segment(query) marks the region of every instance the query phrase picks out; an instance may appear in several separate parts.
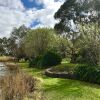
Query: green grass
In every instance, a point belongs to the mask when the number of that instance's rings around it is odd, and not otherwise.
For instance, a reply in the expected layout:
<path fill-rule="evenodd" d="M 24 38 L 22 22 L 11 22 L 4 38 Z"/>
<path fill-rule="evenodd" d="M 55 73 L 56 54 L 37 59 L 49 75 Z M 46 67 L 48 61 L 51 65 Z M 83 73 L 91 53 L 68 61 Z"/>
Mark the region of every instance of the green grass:
<path fill-rule="evenodd" d="M 33 68 L 29 68 L 27 63 L 20 63 L 19 66 L 20 64 L 21 68 L 27 72 L 35 77 L 38 77 L 42 79 L 43 81 L 42 90 L 43 88 L 43 95 L 44 99 L 42 100 L 100 100 L 100 87 L 99 85 L 91 84 L 75 80 L 64 79 L 58 78 L 51 78 L 44 75 L 43 76 L 44 71 L 43 69 L 41 70 L 42 69 Z"/>
<path fill-rule="evenodd" d="M 73 71 L 78 65 L 79 67 L 79 64 L 75 64 L 65 63 L 61 63 L 63 64 L 52 67 L 52 71 L 57 72 L 68 72 Z"/>

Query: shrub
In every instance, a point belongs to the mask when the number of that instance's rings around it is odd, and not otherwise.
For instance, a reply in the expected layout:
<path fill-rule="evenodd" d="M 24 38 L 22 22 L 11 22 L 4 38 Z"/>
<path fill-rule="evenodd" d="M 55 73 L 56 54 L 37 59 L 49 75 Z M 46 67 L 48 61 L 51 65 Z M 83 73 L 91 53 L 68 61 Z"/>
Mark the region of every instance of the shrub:
<path fill-rule="evenodd" d="M 30 58 L 32 59 L 29 59 L 29 67 L 33 67 L 31 66 L 35 65 L 34 58 Z"/>
<path fill-rule="evenodd" d="M 41 61 L 41 65 L 45 67 L 46 67 L 50 66 L 48 67 L 53 66 L 60 64 L 62 60 L 60 55 L 56 53 L 49 51 L 48 52 L 44 54 Z"/>
<path fill-rule="evenodd" d="M 35 58 L 31 58 L 29 61 L 29 66 L 31 67 L 36 66 L 40 66 L 41 64 L 41 62 L 42 56 L 38 56 Z"/>
<path fill-rule="evenodd" d="M 80 66 L 74 70 L 75 77 L 80 80 L 89 82 L 96 83 L 100 84 L 100 78 L 99 80 L 100 76 L 100 69 L 96 67 L 92 66 L 91 67 L 89 66 Z"/>
<path fill-rule="evenodd" d="M 47 52 L 42 56 L 38 56 L 35 58 L 31 58 L 29 61 L 29 66 L 32 67 L 32 66 L 37 67 L 43 67 L 41 68 L 45 67 L 43 68 L 53 66 L 60 64 L 62 60 L 60 55 L 56 53 L 49 51 Z"/>

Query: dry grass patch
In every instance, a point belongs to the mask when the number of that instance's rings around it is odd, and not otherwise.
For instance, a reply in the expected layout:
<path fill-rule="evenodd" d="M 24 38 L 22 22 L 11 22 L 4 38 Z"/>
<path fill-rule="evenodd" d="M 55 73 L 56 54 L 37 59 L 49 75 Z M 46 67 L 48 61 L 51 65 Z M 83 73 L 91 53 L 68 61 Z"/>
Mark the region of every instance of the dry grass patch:
<path fill-rule="evenodd" d="M 27 99 L 30 93 L 34 95 L 34 93 L 35 91 L 41 89 L 39 88 L 41 87 L 36 85 L 41 83 L 41 81 L 39 79 L 35 78 L 32 77 L 32 76 L 24 74 L 23 72 L 20 72 L 14 75 L 10 74 L 7 76 L 6 76 L 3 78 L 1 84 L 2 82 L 1 87 L 1 96 L 0 100 L 24 100 L 26 97 Z M 34 98 L 32 99 L 34 100 Z"/>
<path fill-rule="evenodd" d="M 4 64 L 7 66 L 8 70 L 12 71 L 10 70 L 17 70 L 15 71 L 19 70 L 18 65 L 15 63 L 8 62 Z"/>
<path fill-rule="evenodd" d="M 10 56 L 0 56 L 0 62 L 10 62 L 15 61 L 15 58 Z"/>

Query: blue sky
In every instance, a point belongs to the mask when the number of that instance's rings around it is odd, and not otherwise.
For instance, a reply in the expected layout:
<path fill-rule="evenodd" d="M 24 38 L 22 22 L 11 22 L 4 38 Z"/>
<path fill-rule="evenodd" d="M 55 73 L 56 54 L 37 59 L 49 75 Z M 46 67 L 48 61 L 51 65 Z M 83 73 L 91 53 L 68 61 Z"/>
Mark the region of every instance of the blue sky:
<path fill-rule="evenodd" d="M 21 1 L 26 9 L 30 9 L 35 8 L 39 10 L 44 9 L 44 4 L 43 3 L 39 3 L 35 1 L 37 0 L 21 0 Z M 33 20 L 30 25 L 29 27 L 34 27 L 39 24 L 41 23 L 37 20 Z"/>
<path fill-rule="evenodd" d="M 5 37 L 3 36 L 9 37 L 14 27 L 18 27 L 17 28 L 24 24 L 26 26 L 35 29 L 33 28 L 44 27 L 52 27 L 52 29 L 57 21 L 54 19 L 54 15 L 57 10 L 58 10 L 65 0 L 0 0 L 0 37 Z"/>
<path fill-rule="evenodd" d="M 41 23 L 37 20 L 33 20 L 29 27 L 33 27 L 38 25 L 39 24 Z"/>
<path fill-rule="evenodd" d="M 35 7 L 37 9 L 43 9 L 44 6 L 41 2 L 40 4 L 35 1 L 37 0 L 21 0 L 26 9 L 30 9 Z"/>

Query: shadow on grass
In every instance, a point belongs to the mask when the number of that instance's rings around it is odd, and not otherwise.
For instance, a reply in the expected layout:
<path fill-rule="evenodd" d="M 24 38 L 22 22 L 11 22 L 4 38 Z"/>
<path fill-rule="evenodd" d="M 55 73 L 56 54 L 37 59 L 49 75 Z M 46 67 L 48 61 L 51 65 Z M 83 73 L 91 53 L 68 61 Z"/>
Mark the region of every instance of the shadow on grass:
<path fill-rule="evenodd" d="M 45 85 L 45 91 L 54 91 L 66 93 L 67 95 L 71 93 L 77 94 L 76 93 L 78 94 L 76 95 L 80 95 L 82 93 L 81 88 L 79 84 L 79 82 L 71 81 L 69 79 L 69 81 L 61 79 L 55 84 L 51 85 Z"/>
<path fill-rule="evenodd" d="M 54 97 L 58 95 L 60 95 L 58 96 L 62 98 L 63 97 L 67 98 L 65 97 L 77 97 L 81 98 L 86 96 L 87 98 L 99 98 L 100 100 L 100 96 L 93 91 L 91 90 L 94 89 L 100 89 L 100 86 L 92 84 L 87 83 L 74 80 L 64 79 L 60 79 L 54 78 L 54 81 L 52 78 L 52 83 L 55 82 L 55 84 L 45 84 L 44 89 L 45 94 L 48 93 L 46 94 L 50 93 L 48 94 L 53 93 L 51 94 L 55 93 L 55 96 Z M 77 99 L 72 99 L 75 100 Z M 90 100 L 92 99 L 88 99 Z M 53 99 L 53 96 L 52 97 Z M 92 97 L 93 96 L 95 97 Z"/>

